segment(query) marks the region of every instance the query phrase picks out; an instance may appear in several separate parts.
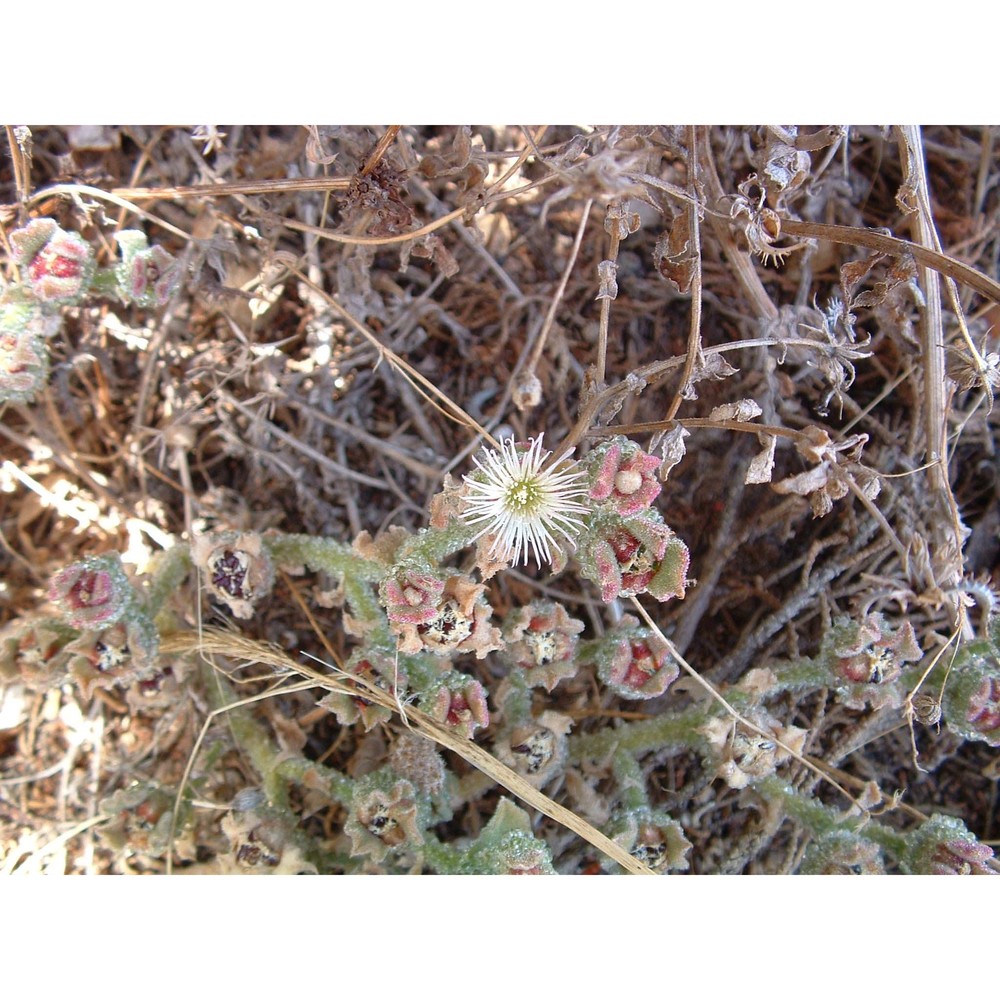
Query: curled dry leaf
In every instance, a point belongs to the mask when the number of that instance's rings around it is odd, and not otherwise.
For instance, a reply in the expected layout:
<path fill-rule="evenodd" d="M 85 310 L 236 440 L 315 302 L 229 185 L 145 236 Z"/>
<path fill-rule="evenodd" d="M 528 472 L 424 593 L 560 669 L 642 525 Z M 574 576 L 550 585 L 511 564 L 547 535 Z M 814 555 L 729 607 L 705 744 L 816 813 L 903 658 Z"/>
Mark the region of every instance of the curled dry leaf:
<path fill-rule="evenodd" d="M 724 404 L 713 409 L 710 413 L 710 419 L 722 421 L 732 421 L 749 422 L 762 414 L 762 408 L 753 399 L 744 399 L 736 402 Z"/>
<path fill-rule="evenodd" d="M 696 259 L 690 248 L 691 237 L 689 212 L 683 211 L 677 214 L 672 223 L 669 232 L 658 239 L 653 252 L 653 261 L 660 274 L 669 281 L 682 293 L 687 293 L 690 289 L 694 274 Z"/>
<path fill-rule="evenodd" d="M 597 300 L 603 299 L 614 300 L 618 295 L 617 274 L 617 266 L 613 260 L 602 260 L 598 265 L 598 274 L 600 285 Z"/>
<path fill-rule="evenodd" d="M 744 481 L 747 484 L 771 483 L 773 473 L 776 437 L 769 434 L 761 434 L 757 436 L 763 448 L 750 462 Z"/>
<path fill-rule="evenodd" d="M 718 352 L 701 356 L 694 366 L 688 381 L 681 395 L 686 400 L 694 400 L 699 397 L 694 385 L 703 380 L 721 381 L 737 373 L 739 369 L 733 367 Z"/>
<path fill-rule="evenodd" d="M 651 440 L 650 447 L 651 452 L 659 449 L 662 460 L 657 473 L 661 481 L 666 482 L 672 469 L 683 459 L 686 453 L 685 438 L 689 437 L 691 433 L 679 424 L 668 431 L 656 436 Z"/>

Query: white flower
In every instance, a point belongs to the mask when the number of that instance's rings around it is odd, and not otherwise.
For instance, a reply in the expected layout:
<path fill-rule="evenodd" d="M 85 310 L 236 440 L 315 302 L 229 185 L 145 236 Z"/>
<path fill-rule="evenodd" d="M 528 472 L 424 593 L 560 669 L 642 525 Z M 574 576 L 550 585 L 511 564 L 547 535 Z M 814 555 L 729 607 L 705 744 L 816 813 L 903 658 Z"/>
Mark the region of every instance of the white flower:
<path fill-rule="evenodd" d="M 541 467 L 551 453 L 542 451 L 542 434 L 526 447 L 508 439 L 501 441 L 500 451 L 485 450 L 482 461 L 473 458 L 479 472 L 463 477 L 469 491 L 462 516 L 471 525 L 483 524 L 475 539 L 489 533 L 495 536 L 489 554 L 516 564 L 521 558 L 527 564 L 529 545 L 539 566 L 552 561 L 551 546 L 556 543 L 555 532 L 570 541 L 584 523 L 573 515 L 586 513 L 589 509 L 572 498 L 586 494 L 585 473 L 575 462 L 561 471 L 554 470 L 568 455 L 569 451 L 551 468 L 543 471 Z"/>

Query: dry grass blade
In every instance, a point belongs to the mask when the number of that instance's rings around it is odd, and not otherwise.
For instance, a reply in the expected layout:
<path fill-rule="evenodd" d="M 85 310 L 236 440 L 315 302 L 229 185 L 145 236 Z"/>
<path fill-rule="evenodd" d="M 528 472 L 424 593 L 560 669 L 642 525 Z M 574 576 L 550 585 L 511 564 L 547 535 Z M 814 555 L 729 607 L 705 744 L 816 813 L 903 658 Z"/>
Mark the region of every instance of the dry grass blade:
<path fill-rule="evenodd" d="M 453 751 L 523 801 L 575 833 L 633 874 L 656 875 L 652 870 L 590 824 L 536 789 L 516 773 L 471 741 L 457 737 L 418 709 L 407 705 L 403 722 L 436 743 Z M 275 647 L 232 633 L 206 630 L 202 633 L 177 633 L 164 637 L 162 648 L 164 652 L 177 654 L 220 655 L 253 663 L 267 664 L 287 674 L 305 677 L 305 683 L 295 685 L 295 689 L 313 686 L 351 696 L 356 695 L 356 688 L 295 661 Z M 351 677 L 365 688 L 365 696 L 396 713 L 400 710 L 397 700 L 375 685 L 366 683 L 362 677 Z M 259 696 L 237 703 L 249 704 L 259 700 Z"/>
<path fill-rule="evenodd" d="M 935 251 L 919 244 L 882 233 L 857 227 L 824 224 L 781 218 L 781 229 L 784 234 L 819 239 L 878 251 L 895 256 L 909 254 L 919 263 L 977 291 L 995 303 L 1000 304 L 1000 284 L 982 272 L 946 254 Z"/>

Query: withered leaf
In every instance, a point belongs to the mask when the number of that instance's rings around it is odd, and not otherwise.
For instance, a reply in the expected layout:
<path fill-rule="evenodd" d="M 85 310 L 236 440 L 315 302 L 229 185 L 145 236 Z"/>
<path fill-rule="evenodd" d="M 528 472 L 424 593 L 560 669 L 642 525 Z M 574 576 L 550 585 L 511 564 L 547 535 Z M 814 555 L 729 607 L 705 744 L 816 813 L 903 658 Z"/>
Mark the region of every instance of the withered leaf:
<path fill-rule="evenodd" d="M 710 413 L 710 419 L 719 420 L 729 420 L 745 422 L 754 419 L 762 413 L 761 407 L 753 399 L 745 399 L 732 403 L 724 404 L 714 408 Z"/>
<path fill-rule="evenodd" d="M 469 126 L 463 126 L 456 129 L 452 138 L 451 148 L 441 155 L 428 155 L 421 160 L 419 169 L 422 174 L 430 179 L 441 178 L 450 178 L 455 180 L 462 191 L 470 191 L 486 178 L 487 168 L 483 151 L 474 147 L 471 140 L 472 131 Z"/>
<path fill-rule="evenodd" d="M 617 274 L 617 267 L 614 261 L 608 260 L 602 260 L 598 265 L 598 273 L 600 285 L 596 300 L 605 299 L 614 300 L 618 295 Z"/>
<path fill-rule="evenodd" d="M 658 472 L 660 480 L 666 482 L 672 469 L 683 459 L 686 453 L 685 439 L 691 433 L 679 424 L 661 435 L 654 436 L 650 443 L 650 452 L 655 451 L 658 446 L 662 459 Z"/>
<path fill-rule="evenodd" d="M 626 201 L 615 201 L 609 204 L 604 221 L 605 232 L 622 240 L 639 229 L 641 222 L 639 213 L 630 211 L 630 203 Z"/>
<path fill-rule="evenodd" d="M 658 239 L 653 252 L 653 261 L 660 274 L 674 285 L 682 293 L 688 292 L 692 283 L 696 261 L 690 250 L 690 214 L 686 211 L 682 211 L 674 218 L 669 231 Z"/>
<path fill-rule="evenodd" d="M 699 357 L 699 362 L 695 364 L 688 382 L 681 394 L 684 399 L 691 400 L 699 398 L 695 387 L 696 383 L 705 380 L 721 381 L 737 373 L 739 369 L 732 367 L 718 352 Z"/>
<path fill-rule="evenodd" d="M 843 299 L 849 306 L 853 304 L 855 292 L 865 277 L 875 265 L 884 259 L 886 255 L 880 252 L 875 252 L 860 260 L 850 261 L 842 265 L 840 270 Z"/>
<path fill-rule="evenodd" d="M 460 269 L 458 262 L 442 240 L 438 236 L 431 234 L 418 241 L 412 248 L 412 254 L 417 257 L 430 258 L 444 277 L 449 278 L 458 273 Z"/>
<path fill-rule="evenodd" d="M 758 437 L 763 447 L 760 453 L 755 456 L 750 463 L 744 480 L 746 484 L 770 483 L 773 472 L 776 437 L 769 434 L 760 434 Z"/>

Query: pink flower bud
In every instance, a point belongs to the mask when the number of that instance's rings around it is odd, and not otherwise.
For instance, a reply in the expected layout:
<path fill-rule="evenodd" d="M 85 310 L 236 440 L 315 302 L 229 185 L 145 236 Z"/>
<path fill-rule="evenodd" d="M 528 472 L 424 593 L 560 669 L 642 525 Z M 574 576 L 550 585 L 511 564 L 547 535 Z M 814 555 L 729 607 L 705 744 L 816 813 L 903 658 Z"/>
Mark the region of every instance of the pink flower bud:
<path fill-rule="evenodd" d="M 593 468 L 599 458 L 600 462 L 593 474 L 593 484 L 588 495 L 592 499 L 606 504 L 622 517 L 631 517 L 650 507 L 663 488 L 656 475 L 661 460 L 643 452 L 638 446 L 624 438 L 615 438 L 612 443 L 596 450 L 597 458 L 591 458 L 588 464 Z"/>
<path fill-rule="evenodd" d="M 617 642 L 613 655 L 599 666 L 598 674 L 601 680 L 619 696 L 630 699 L 647 699 L 661 696 L 679 675 L 679 668 L 665 645 L 648 631 L 630 628 Z M 629 615 L 624 620 L 632 621 Z"/>
<path fill-rule="evenodd" d="M 437 721 L 471 739 L 478 728 L 484 728 L 489 725 L 490 719 L 485 690 L 480 683 L 462 674 L 453 674 L 442 682 L 436 692 L 429 696 L 426 708 L 428 715 Z"/>
<path fill-rule="evenodd" d="M 148 246 L 146 236 L 141 231 L 127 230 L 117 234 L 116 238 L 122 253 L 123 260 L 116 273 L 122 295 L 126 300 L 147 308 L 164 306 L 178 285 L 182 276 L 180 262 L 158 245 Z"/>
<path fill-rule="evenodd" d="M 600 585 L 602 600 L 609 602 L 618 597 L 628 597 L 648 592 L 661 602 L 673 597 L 683 597 L 687 584 L 686 576 L 690 558 L 687 548 L 661 520 L 656 512 L 651 511 L 625 521 L 613 517 L 599 522 L 597 528 L 582 540 L 580 554 L 582 575 Z"/>
<path fill-rule="evenodd" d="M 945 687 L 943 699 L 944 716 L 950 729 L 967 739 L 982 741 L 993 747 L 1000 747 L 1000 678 L 994 658 L 973 656 L 953 672 Z"/>
<path fill-rule="evenodd" d="M 118 555 L 110 554 L 105 556 L 91 557 L 61 570 L 52 578 L 48 597 L 56 604 L 67 623 L 74 628 L 85 630 L 101 629 L 116 623 L 122 618 L 134 596 Z"/>
<path fill-rule="evenodd" d="M 92 249 L 78 234 L 65 232 L 52 219 L 36 219 L 20 230 L 11 233 L 10 237 L 15 259 L 23 268 L 27 280 L 35 297 L 41 302 L 70 302 L 75 300 L 87 289 L 94 269 Z"/>
<path fill-rule="evenodd" d="M 978 841 L 959 819 L 937 813 L 907 836 L 909 847 L 908 855 L 900 861 L 904 872 L 918 874 L 954 875 L 959 874 L 985 875 L 996 874 L 993 861 L 994 853 L 991 847 Z"/>

